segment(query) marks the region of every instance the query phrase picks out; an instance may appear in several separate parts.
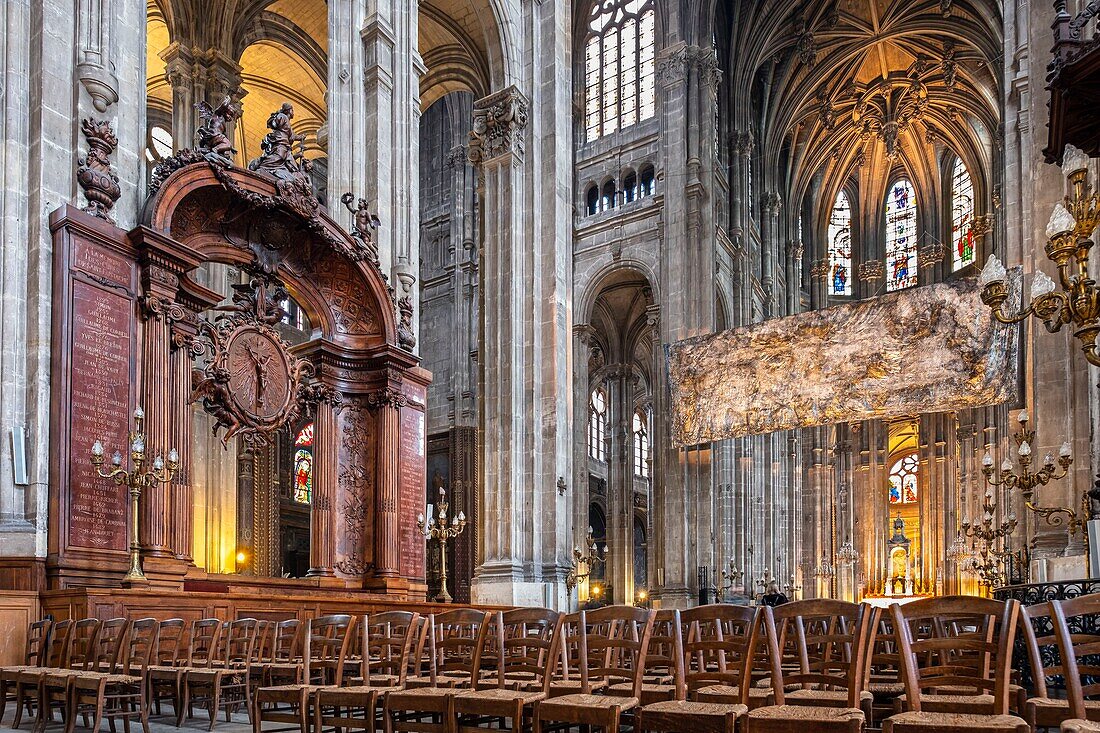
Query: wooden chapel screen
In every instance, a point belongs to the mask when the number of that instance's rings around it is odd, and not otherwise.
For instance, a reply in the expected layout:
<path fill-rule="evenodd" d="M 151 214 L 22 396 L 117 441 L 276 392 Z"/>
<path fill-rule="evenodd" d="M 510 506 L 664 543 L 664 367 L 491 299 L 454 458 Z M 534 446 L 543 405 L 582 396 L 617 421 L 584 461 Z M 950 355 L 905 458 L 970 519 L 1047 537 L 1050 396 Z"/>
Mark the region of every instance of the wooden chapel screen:
<path fill-rule="evenodd" d="M 424 504 L 426 388 L 430 377 L 400 338 L 394 298 L 378 266 L 365 256 L 359 242 L 340 229 L 309 194 L 291 189 L 266 175 L 234 167 L 201 162 L 181 166 L 161 184 L 145 208 L 145 224 L 127 233 L 70 207 L 55 212 L 55 343 L 59 345 L 53 369 L 54 435 L 59 437 L 52 452 L 51 503 L 68 509 L 51 513 L 49 578 L 52 587 L 118 584 L 126 568 L 127 515 L 123 490 L 92 478 L 87 449 L 99 438 L 110 452 L 124 444 L 128 415 L 136 404 L 144 405 L 150 454 L 179 447 L 182 467 L 174 483 L 145 493 L 140 524 L 145 571 L 151 583 L 179 587 L 197 576 L 192 560 L 191 423 L 192 371 L 206 348 L 200 318 L 208 318 L 221 296 L 196 283 L 192 273 L 205 262 L 230 264 L 275 287 L 283 286 L 310 317 L 312 339 L 289 349 L 290 358 L 309 363 L 309 377 L 297 386 L 303 414 L 315 423 L 308 574 L 319 584 L 368 589 L 420 601 L 424 590 L 424 543 L 414 523 Z M 93 525 L 80 508 L 94 502 L 112 507 L 114 524 Z M 89 539 L 89 525 L 102 526 L 103 539 Z M 83 358 L 82 372 L 70 365 Z"/>

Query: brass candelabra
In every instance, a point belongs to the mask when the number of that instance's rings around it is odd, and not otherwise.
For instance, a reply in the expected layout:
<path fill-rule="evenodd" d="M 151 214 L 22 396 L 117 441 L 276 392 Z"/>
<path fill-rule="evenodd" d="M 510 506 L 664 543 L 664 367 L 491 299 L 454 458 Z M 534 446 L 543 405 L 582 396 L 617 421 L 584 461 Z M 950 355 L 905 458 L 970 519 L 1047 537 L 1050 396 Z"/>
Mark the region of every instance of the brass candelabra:
<path fill-rule="evenodd" d="M 441 572 L 441 582 L 440 591 L 432 600 L 438 602 L 449 603 L 453 600 L 447 589 L 447 542 L 451 539 L 457 537 L 465 530 L 466 522 L 464 512 L 460 510 L 457 515 L 451 517 L 449 525 L 447 520 L 449 505 L 446 496 L 446 491 L 443 486 L 439 486 L 437 504 L 437 516 L 430 520 L 426 520 L 423 513 L 418 514 L 417 527 L 423 534 L 426 541 L 437 540 L 440 546 Z"/>
<path fill-rule="evenodd" d="M 600 550 L 597 546 L 593 536 L 593 528 L 589 525 L 586 536 L 584 553 L 579 547 L 574 547 L 573 552 L 572 565 L 566 576 L 566 588 L 571 591 L 580 582 L 588 578 L 595 569 L 606 561 L 607 546 L 605 543 L 602 549 L 603 557 L 600 556 Z"/>
<path fill-rule="evenodd" d="M 131 510 L 130 565 L 124 581 L 131 584 L 147 582 L 142 567 L 139 527 L 139 502 L 143 491 L 156 485 L 170 483 L 179 467 L 179 455 L 175 448 L 170 450 L 166 459 L 159 454 L 154 458 L 150 467 L 146 469 L 146 438 L 143 429 L 145 415 L 142 407 L 137 407 L 133 414 L 134 426 L 128 435 L 131 469 L 124 469 L 122 452 L 115 450 L 111 460 L 111 468 L 104 470 L 105 450 L 101 440 L 95 440 L 91 450 L 91 462 L 100 477 L 114 481 L 117 485 L 126 486 L 129 492 Z"/>
<path fill-rule="evenodd" d="M 1014 531 L 1018 523 L 1015 513 L 1011 512 L 998 524 L 995 520 L 997 509 L 997 504 L 994 499 L 994 487 L 989 485 L 985 491 L 981 517 L 974 522 L 969 516 L 961 522 L 962 535 L 972 540 L 972 553 L 964 563 L 963 570 L 977 576 L 981 584 L 989 586 L 997 585 L 1003 576 L 1000 567 L 1003 561 L 1012 552 L 996 549 L 996 542 L 1002 541 Z"/>
<path fill-rule="evenodd" d="M 1013 436 L 1017 449 L 1019 470 L 1013 470 L 1012 462 L 1007 457 L 1000 467 L 999 479 L 994 477 L 995 471 L 991 454 L 987 451 L 982 460 L 982 470 L 988 486 L 1019 490 L 1028 510 L 1044 518 L 1050 526 L 1068 525 L 1071 537 L 1079 530 L 1083 530 L 1084 524 L 1089 517 L 1087 493 L 1082 496 L 1080 511 L 1067 507 L 1042 507 L 1035 503 L 1035 489 L 1052 481 L 1065 478 L 1073 459 L 1069 442 L 1064 442 L 1060 448 L 1057 463 L 1053 453 L 1048 452 L 1044 457 L 1042 466 L 1036 471 L 1031 471 L 1033 447 L 1037 433 L 1027 425 L 1030 419 L 1027 410 L 1022 410 L 1017 419 L 1021 427 Z"/>
<path fill-rule="evenodd" d="M 739 569 L 735 569 L 735 559 L 731 556 L 728 562 L 728 569 L 721 569 L 721 585 L 720 590 L 723 597 L 729 591 L 734 587 L 740 586 L 744 578 L 745 574 L 744 570 Z"/>

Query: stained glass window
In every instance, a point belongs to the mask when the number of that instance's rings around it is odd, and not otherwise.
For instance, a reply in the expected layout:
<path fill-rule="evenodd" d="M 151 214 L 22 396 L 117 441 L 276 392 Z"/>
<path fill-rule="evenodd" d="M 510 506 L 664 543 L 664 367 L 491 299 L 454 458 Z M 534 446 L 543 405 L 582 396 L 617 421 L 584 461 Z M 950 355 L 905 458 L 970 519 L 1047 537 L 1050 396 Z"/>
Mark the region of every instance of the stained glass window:
<path fill-rule="evenodd" d="M 891 468 L 889 476 L 889 504 L 905 504 L 916 503 L 918 496 L 918 473 L 919 463 L 917 454 L 911 453 L 897 460 Z"/>
<path fill-rule="evenodd" d="M 591 141 L 652 117 L 654 112 L 654 17 L 653 0 L 600 0 L 593 5 L 589 23 L 589 33 L 585 43 L 585 112 L 586 140 Z"/>
<path fill-rule="evenodd" d="M 295 440 L 295 447 L 293 475 L 293 497 L 296 502 L 310 505 L 312 494 L 313 457 L 312 449 L 314 437 L 314 423 L 311 422 L 304 426 L 299 432 Z"/>
<path fill-rule="evenodd" d="M 638 409 L 634 414 L 632 427 L 634 442 L 634 471 L 635 475 L 648 478 L 650 474 L 649 461 L 650 447 L 648 433 L 647 417 L 642 410 Z"/>
<path fill-rule="evenodd" d="M 597 388 L 591 394 L 590 403 L 588 447 L 590 457 L 602 461 L 606 461 L 606 445 L 605 441 L 608 419 L 607 395 L 602 388 Z"/>
<path fill-rule="evenodd" d="M 886 205 L 886 283 L 887 291 L 892 291 L 917 285 L 917 257 L 916 230 L 917 210 L 915 194 L 912 184 L 906 179 L 900 179 L 889 189 Z"/>
<path fill-rule="evenodd" d="M 852 268 L 851 227 L 852 214 L 849 200 L 845 192 L 841 191 L 837 196 L 830 217 L 827 235 L 829 251 L 829 295 L 848 296 L 852 294 L 851 273 Z"/>
<path fill-rule="evenodd" d="M 974 191 L 971 177 L 961 158 L 956 160 L 952 176 L 952 231 L 953 253 L 953 271 L 956 271 L 974 262 L 976 257 L 972 227 L 974 212 Z"/>

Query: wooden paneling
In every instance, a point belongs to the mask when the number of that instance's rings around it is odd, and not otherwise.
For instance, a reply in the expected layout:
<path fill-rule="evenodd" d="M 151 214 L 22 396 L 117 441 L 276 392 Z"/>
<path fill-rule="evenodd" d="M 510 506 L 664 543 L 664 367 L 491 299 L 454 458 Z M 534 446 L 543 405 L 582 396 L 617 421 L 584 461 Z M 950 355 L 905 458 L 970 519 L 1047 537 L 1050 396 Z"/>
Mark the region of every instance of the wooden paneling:
<path fill-rule="evenodd" d="M 16 591 L 0 591 L 0 628 L 6 629 L 6 633 L 0 635 L 0 666 L 22 664 L 29 624 L 40 617 L 38 592 Z"/>

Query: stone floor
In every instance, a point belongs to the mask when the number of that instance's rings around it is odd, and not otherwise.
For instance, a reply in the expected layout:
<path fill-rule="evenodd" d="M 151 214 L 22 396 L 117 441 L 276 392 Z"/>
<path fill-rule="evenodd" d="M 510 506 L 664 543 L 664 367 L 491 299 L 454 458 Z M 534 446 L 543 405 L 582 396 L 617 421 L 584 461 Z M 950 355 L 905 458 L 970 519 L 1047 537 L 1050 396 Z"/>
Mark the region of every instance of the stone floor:
<path fill-rule="evenodd" d="M 150 733 L 205 733 L 209 726 L 209 717 L 205 711 L 197 711 L 193 719 L 185 720 L 180 728 L 175 727 L 175 718 L 170 705 L 163 708 L 164 715 L 150 718 Z M 244 712 L 232 715 L 232 722 L 226 723 L 223 713 L 219 714 L 214 733 L 251 733 L 252 729 Z M 7 712 L 0 724 L 0 731 L 10 728 L 15 716 L 9 703 Z M 18 730 L 29 733 L 34 729 L 34 718 L 25 716 Z M 46 728 L 45 733 L 64 733 L 64 725 L 55 718 L 54 723 Z M 75 733 L 89 733 L 86 728 L 81 727 L 79 719 Z M 141 733 L 141 728 L 139 724 L 132 727 L 133 733 Z M 285 724 L 273 724 L 264 726 L 274 728 L 285 727 Z M 105 722 L 100 729 L 105 733 L 110 730 Z M 121 733 L 122 729 L 120 724 L 116 726 Z"/>

